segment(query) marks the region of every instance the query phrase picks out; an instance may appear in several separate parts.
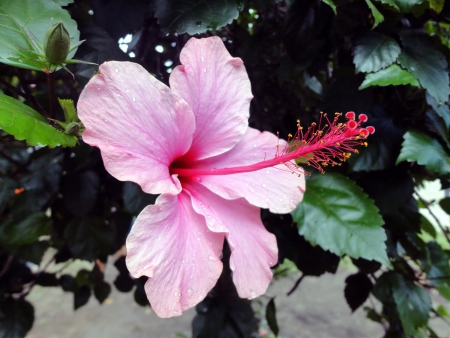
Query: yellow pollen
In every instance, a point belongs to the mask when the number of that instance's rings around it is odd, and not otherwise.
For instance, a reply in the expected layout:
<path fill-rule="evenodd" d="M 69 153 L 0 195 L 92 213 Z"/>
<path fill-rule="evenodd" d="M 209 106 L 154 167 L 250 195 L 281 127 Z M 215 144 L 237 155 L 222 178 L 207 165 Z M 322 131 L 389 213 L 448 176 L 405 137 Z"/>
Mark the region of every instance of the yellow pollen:
<path fill-rule="evenodd" d="M 366 147 L 369 145 L 367 144 L 369 143 L 365 142 L 362 144 Z"/>
<path fill-rule="evenodd" d="M 289 133 L 288 136 L 289 137 L 291 138 L 292 136 L 293 135 Z"/>

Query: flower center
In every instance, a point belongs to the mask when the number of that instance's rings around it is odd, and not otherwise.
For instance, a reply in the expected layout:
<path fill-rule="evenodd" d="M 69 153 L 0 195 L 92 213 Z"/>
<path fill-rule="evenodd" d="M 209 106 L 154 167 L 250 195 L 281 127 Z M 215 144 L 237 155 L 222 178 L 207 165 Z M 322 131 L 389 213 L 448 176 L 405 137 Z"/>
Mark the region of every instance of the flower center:
<path fill-rule="evenodd" d="M 362 145 L 367 146 L 366 138 L 375 132 L 375 127 L 369 126 L 364 128 L 360 125 L 368 120 L 368 116 L 364 114 L 358 115 L 358 121 L 354 120 L 356 116 L 354 112 L 349 112 L 345 114 L 347 122 L 343 123 L 338 122 L 339 117 L 343 115 L 337 112 L 334 118 L 331 122 L 326 114 L 322 114 L 318 126 L 315 122 L 304 132 L 299 120 L 297 120 L 297 131 L 295 135 L 289 134 L 287 142 L 282 150 L 278 143 L 276 154 L 274 158 L 266 160 L 249 165 L 226 168 L 170 168 L 170 173 L 180 176 L 225 175 L 249 172 L 255 171 L 283 164 L 293 173 L 300 175 L 304 172 L 298 164 L 304 164 L 315 168 L 323 173 L 323 167 L 340 165 L 350 157 L 352 153 L 358 153 L 358 150 L 354 147 Z M 326 124 L 322 127 L 323 122 Z"/>

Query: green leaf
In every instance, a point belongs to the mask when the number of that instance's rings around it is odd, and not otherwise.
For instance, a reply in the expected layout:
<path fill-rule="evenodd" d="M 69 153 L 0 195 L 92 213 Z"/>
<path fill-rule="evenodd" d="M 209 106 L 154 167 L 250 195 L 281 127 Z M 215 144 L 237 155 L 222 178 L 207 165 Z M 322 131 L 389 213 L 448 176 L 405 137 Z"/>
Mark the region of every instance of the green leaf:
<path fill-rule="evenodd" d="M 52 22 L 62 22 L 69 33 L 72 45 L 79 41 L 79 33 L 76 22 L 72 20 L 68 12 L 62 9 L 60 4 L 53 1 L 43 0 L 2 0 L 0 3 L 0 36 L 0 62 L 17 67 L 41 71 L 45 70 L 47 67 L 44 63 L 34 52 L 36 48 L 36 40 L 41 45 L 43 45 L 46 33 Z M 76 48 L 68 54 L 68 59 L 72 58 L 76 51 Z M 60 0 L 59 3 L 67 4 L 68 1 Z"/>
<path fill-rule="evenodd" d="M 437 289 L 441 295 L 448 300 L 450 300 L 450 270 L 449 257 L 446 252 L 442 249 L 438 243 L 434 242 L 428 242 L 427 246 L 429 253 L 429 265 L 426 270 L 427 277 L 431 282 Z"/>
<path fill-rule="evenodd" d="M 421 215 L 421 229 L 430 235 L 434 238 L 436 238 L 436 230 L 433 225 L 425 216 Z"/>
<path fill-rule="evenodd" d="M 76 216 L 83 216 L 89 212 L 94 206 L 97 198 L 100 182 L 99 177 L 96 172 L 89 170 L 86 171 L 70 173 L 64 177 L 61 192 L 63 196 L 64 202 L 68 209 Z"/>
<path fill-rule="evenodd" d="M 401 11 L 402 12 L 410 12 L 413 7 L 414 6 L 422 3 L 425 0 L 394 0 L 395 3 Z"/>
<path fill-rule="evenodd" d="M 430 8 L 436 12 L 439 13 L 443 10 L 445 2 L 445 0 L 431 0 L 429 1 L 430 5 Z"/>
<path fill-rule="evenodd" d="M 0 241 L 4 242 L 5 244 L 15 246 L 19 245 L 30 244 L 37 240 L 41 236 L 49 234 L 52 226 L 52 222 L 42 211 L 31 215 L 20 221 L 12 219 L 4 223 L 0 228 Z"/>
<path fill-rule="evenodd" d="M 34 321 L 34 308 L 29 302 L 23 299 L 16 299 L 8 298 L 5 300 L 0 300 L 0 337 L 5 338 L 16 338 L 25 337 L 32 326 Z"/>
<path fill-rule="evenodd" d="M 397 58 L 400 53 L 400 47 L 394 39 L 385 35 L 373 32 L 370 32 L 363 34 L 355 41 L 353 53 L 353 60 L 357 72 L 375 72 L 392 64 Z"/>
<path fill-rule="evenodd" d="M 450 318 L 450 315 L 446 309 L 443 305 L 439 305 L 436 310 L 437 313 L 442 317 L 446 318 Z"/>
<path fill-rule="evenodd" d="M 193 0 L 189 1 L 169 0 L 155 0 L 155 15 L 163 31 L 174 32 L 179 34 L 186 33 L 193 35 L 203 33 L 209 30 L 215 30 L 229 24 L 235 19 L 237 19 L 242 6 L 235 0 Z"/>
<path fill-rule="evenodd" d="M 69 4 L 74 2 L 74 0 L 53 0 L 53 1 L 61 6 L 67 6 Z"/>
<path fill-rule="evenodd" d="M 321 0 L 325 3 L 330 6 L 333 10 L 333 11 L 335 14 L 336 16 L 337 12 L 336 6 L 333 1 L 334 0 Z"/>
<path fill-rule="evenodd" d="M 17 100 L 4 94 L 0 94 L 0 128 L 12 135 L 19 140 L 26 140 L 29 145 L 36 146 L 47 146 L 51 147 L 61 146 L 65 147 L 69 146 L 74 147 L 78 139 L 75 136 L 67 135 L 49 125 L 46 119 L 36 111 Z"/>
<path fill-rule="evenodd" d="M 380 23 L 384 21 L 384 16 L 380 13 L 376 7 L 370 0 L 366 0 L 366 2 L 371 11 L 374 18 L 374 23 L 372 29 L 374 29 Z"/>
<path fill-rule="evenodd" d="M 430 95 L 437 99 L 438 103 L 447 102 L 450 92 L 449 76 L 447 66 L 447 62 L 444 56 L 440 51 L 436 50 L 429 37 L 421 33 L 407 31 L 400 34 L 404 47 L 397 60 L 403 68 L 405 68 L 417 78 L 421 86 L 425 88 Z"/>
<path fill-rule="evenodd" d="M 419 86 L 419 82 L 417 80 L 412 74 L 395 64 L 390 66 L 377 72 L 366 75 L 365 79 L 359 88 L 360 90 L 371 86 L 406 85 Z"/>
<path fill-rule="evenodd" d="M 373 201 L 352 181 L 343 175 L 334 173 L 328 173 L 324 175 L 316 175 L 307 181 L 306 193 L 303 200 L 292 213 L 293 218 L 298 224 L 300 233 L 313 245 L 317 245 L 338 255 L 346 254 L 354 258 L 361 257 L 370 260 L 375 260 L 390 266 L 389 260 L 386 253 L 386 235 L 382 227 L 383 221 Z"/>
<path fill-rule="evenodd" d="M 266 319 L 271 330 L 277 338 L 279 331 L 279 329 L 276 316 L 276 309 L 274 301 L 274 298 L 271 298 L 269 302 L 266 307 Z"/>
<path fill-rule="evenodd" d="M 427 102 L 434 110 L 444 121 L 448 129 L 450 126 L 450 109 L 449 105 L 445 103 L 441 104 L 438 103 L 434 97 L 433 97 L 427 92 L 426 98 Z"/>
<path fill-rule="evenodd" d="M 411 281 L 404 279 L 403 275 L 391 272 L 389 274 L 389 278 L 392 288 L 393 297 L 397 306 L 397 308 L 406 336 L 411 336 L 415 331 L 417 329 L 427 324 L 429 317 L 429 312 L 431 309 L 431 301 L 427 292 L 423 289 Z"/>
<path fill-rule="evenodd" d="M 59 103 L 62 109 L 63 109 L 65 120 L 66 123 L 75 122 L 78 120 L 76 111 L 73 100 L 69 99 L 62 99 L 58 98 Z"/>
<path fill-rule="evenodd" d="M 426 168 L 439 174 L 444 175 L 450 172 L 449 156 L 438 141 L 432 138 L 426 134 L 416 130 L 409 130 L 404 136 L 404 140 L 400 154 L 397 160 L 397 164 L 403 161 L 416 162 L 421 165 L 425 165 Z"/>

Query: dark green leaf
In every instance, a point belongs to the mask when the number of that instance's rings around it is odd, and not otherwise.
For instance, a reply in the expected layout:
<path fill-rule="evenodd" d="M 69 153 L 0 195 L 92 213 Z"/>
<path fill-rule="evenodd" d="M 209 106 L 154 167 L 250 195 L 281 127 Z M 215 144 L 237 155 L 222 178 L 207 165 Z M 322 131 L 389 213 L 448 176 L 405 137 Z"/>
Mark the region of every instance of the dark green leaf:
<path fill-rule="evenodd" d="M 421 165 L 425 165 L 430 170 L 442 175 L 444 175 L 450 172 L 449 156 L 440 143 L 426 134 L 416 130 L 409 130 L 404 136 L 404 141 L 402 145 L 402 149 L 396 163 L 404 161 L 412 162 L 416 162 Z"/>
<path fill-rule="evenodd" d="M 447 197 L 439 201 L 439 204 L 444 211 L 448 214 L 450 214 L 450 197 Z"/>
<path fill-rule="evenodd" d="M 418 86 L 419 84 L 416 78 L 412 74 L 396 65 L 397 64 L 393 64 L 388 67 L 377 72 L 366 75 L 365 79 L 359 88 L 359 89 L 363 89 L 372 86 L 385 86 L 392 85 L 396 86 L 401 85 L 407 85 Z"/>
<path fill-rule="evenodd" d="M 69 13 L 56 3 L 52 1 L 42 0 L 5 0 L 0 3 L 0 25 L 2 28 L 0 31 L 0 62 L 13 66 L 23 68 L 42 71 L 46 69 L 46 65 L 31 51 L 35 50 L 34 46 L 43 45 L 46 33 L 52 22 L 62 22 L 69 33 L 72 45 L 79 41 L 79 32 L 75 21 L 71 19 Z M 76 51 L 76 48 L 68 54 L 68 58 L 72 58 Z"/>
<path fill-rule="evenodd" d="M 332 8 L 334 13 L 337 14 L 336 6 L 333 1 L 334 0 L 321 0 Z"/>
<path fill-rule="evenodd" d="M 120 273 L 116 278 L 114 281 L 114 284 L 118 291 L 123 292 L 129 292 L 134 288 L 135 284 L 134 280 L 130 277 L 129 273 Z"/>
<path fill-rule="evenodd" d="M 73 276 L 66 274 L 64 275 L 63 275 L 59 278 L 59 282 L 61 286 L 62 289 L 67 292 L 74 292 L 77 286 L 76 287 L 76 282 Z"/>
<path fill-rule="evenodd" d="M 344 295 L 347 302 L 353 313 L 357 309 L 368 299 L 370 292 L 372 288 L 372 283 L 366 274 L 357 273 L 347 277 L 345 281 L 346 285 L 344 289 Z"/>
<path fill-rule="evenodd" d="M 49 234 L 52 226 L 52 221 L 42 211 L 31 215 L 22 220 L 12 219 L 4 223 L 0 227 L 0 240 L 7 245 L 15 246 L 33 243 L 35 241 L 41 236 Z"/>
<path fill-rule="evenodd" d="M 277 335 L 278 337 L 279 329 L 276 316 L 276 312 L 275 301 L 274 303 L 275 298 L 271 298 L 266 307 L 266 319 L 268 323 L 269 327 L 276 337 Z"/>
<path fill-rule="evenodd" d="M 446 252 L 442 249 L 438 243 L 434 242 L 428 242 L 427 245 L 429 253 L 430 264 L 426 269 L 427 277 L 431 282 L 437 289 L 442 296 L 448 300 L 450 300 L 450 270 L 449 257 Z M 428 265 L 425 262 L 424 265 Z"/>
<path fill-rule="evenodd" d="M 401 235 L 406 232 L 411 231 L 416 232 L 420 232 L 420 213 L 419 213 L 416 199 L 412 196 L 402 205 L 398 209 L 391 213 L 383 215 L 383 218 L 385 222 L 385 228 L 390 230 L 394 233 Z"/>
<path fill-rule="evenodd" d="M 382 227 L 383 221 L 375 205 L 355 183 L 342 175 L 328 172 L 326 175 L 316 175 L 307 181 L 307 187 L 303 202 L 299 204 L 292 214 L 299 227 L 300 234 L 304 235 L 306 239 L 314 245 L 318 245 L 338 255 L 346 254 L 354 258 L 360 257 L 381 262 L 386 265 L 390 265 L 386 252 L 386 235 Z"/>
<path fill-rule="evenodd" d="M 395 0 L 377 0 L 382 3 L 387 4 L 390 6 L 391 6 L 397 10 L 399 10 L 399 9 L 395 2 L 397 1 Z"/>
<path fill-rule="evenodd" d="M 428 36 L 424 34 L 409 31 L 405 31 L 401 36 L 404 46 L 401 53 L 398 58 L 398 62 L 418 79 L 421 86 L 427 89 L 428 93 L 435 98 L 441 103 L 448 100 L 450 92 L 449 77 L 446 59 L 442 53 L 435 49 Z"/>
<path fill-rule="evenodd" d="M 443 104 L 439 104 L 435 98 L 427 93 L 426 99 L 428 104 L 432 107 L 437 114 L 443 119 L 448 129 L 450 126 L 450 109 L 449 105 L 445 103 Z"/>
<path fill-rule="evenodd" d="M 294 0 L 290 5 L 287 11 L 283 35 L 283 42 L 290 57 L 294 61 L 302 63 L 306 66 L 318 59 L 323 60 L 322 52 L 327 48 L 323 34 L 326 34 L 327 28 L 333 15 L 331 7 L 321 1 L 315 0 Z"/>
<path fill-rule="evenodd" d="M 430 8 L 434 10 L 435 12 L 439 13 L 443 10 L 445 2 L 445 0 L 430 0 Z"/>
<path fill-rule="evenodd" d="M 5 338 L 18 338 L 25 337 L 33 325 L 34 319 L 34 308 L 30 303 L 23 299 L 16 299 L 8 298 L 5 300 L 0 300 L 0 337 Z"/>
<path fill-rule="evenodd" d="M 67 123 L 74 122 L 76 122 L 78 119 L 76 111 L 74 104 L 74 101 L 70 99 L 62 99 L 58 98 L 58 101 L 60 105 L 63 110 L 66 124 Z"/>
<path fill-rule="evenodd" d="M 74 291 L 74 310 L 76 310 L 81 307 L 85 305 L 88 302 L 91 295 L 91 289 L 87 286 L 81 286 Z"/>
<path fill-rule="evenodd" d="M 157 196 L 144 193 L 139 185 L 135 183 L 131 182 L 125 182 L 123 189 L 123 198 L 125 207 L 130 213 L 134 215 L 138 215 L 147 205 L 154 204 Z"/>
<path fill-rule="evenodd" d="M 37 241 L 26 245 L 22 245 L 14 250 L 15 254 L 25 260 L 25 261 L 33 263 L 39 266 L 45 253 L 49 246 L 49 241 Z"/>
<path fill-rule="evenodd" d="M 147 298 L 147 297 L 144 286 L 149 277 L 144 276 L 141 276 L 141 277 L 135 280 L 136 284 L 136 288 L 134 292 L 134 298 L 135 302 L 141 306 L 149 306 L 150 304 Z"/>
<path fill-rule="evenodd" d="M 405 279 L 402 275 L 393 272 L 388 275 L 392 286 L 392 292 L 403 327 L 407 336 L 411 336 L 415 331 L 416 329 L 426 325 L 429 318 L 429 312 L 431 309 L 431 301 L 427 292 L 417 285 L 410 281 Z"/>
<path fill-rule="evenodd" d="M 8 178 L 0 178 L 0 214 L 6 207 L 9 199 L 13 197 L 15 194 L 15 189 L 18 185 L 12 179 Z"/>
<path fill-rule="evenodd" d="M 89 212 L 93 207 L 97 199 L 100 181 L 96 172 L 89 170 L 82 172 L 76 172 L 65 176 L 62 183 L 61 192 L 64 198 L 64 202 L 69 210 L 76 216 L 83 216 Z"/>
<path fill-rule="evenodd" d="M 105 223 L 103 219 L 88 216 L 80 219 L 74 220 L 68 224 L 65 230 L 64 236 L 71 251 L 76 258 L 92 261 L 96 259 L 101 254 L 110 254 L 113 246 L 113 235 L 111 227 Z"/>
<path fill-rule="evenodd" d="M 96 284 L 94 288 L 94 294 L 99 303 L 102 304 L 109 295 L 111 292 L 111 287 L 109 283 L 103 281 L 103 282 Z"/>
<path fill-rule="evenodd" d="M 436 231 L 434 227 L 431 223 L 425 216 L 421 215 L 421 229 L 426 232 L 434 238 L 436 238 Z"/>
<path fill-rule="evenodd" d="M 75 136 L 67 135 L 49 125 L 45 118 L 36 111 L 17 100 L 4 94 L 0 94 L 0 128 L 12 135 L 19 140 L 26 140 L 29 145 L 36 146 L 47 146 L 51 147 L 61 146 L 65 147 L 69 146 L 74 147 L 78 139 Z"/>
<path fill-rule="evenodd" d="M 209 30 L 215 30 L 229 24 L 238 17 L 241 6 L 236 0 L 195 0 L 189 1 L 167 0 L 155 0 L 155 8 L 156 6 L 155 16 L 158 20 L 158 22 L 163 30 L 169 32 L 174 32 L 179 34 L 186 33 L 193 35 L 203 33 Z"/>
<path fill-rule="evenodd" d="M 400 47 L 394 39 L 385 35 L 373 32 L 369 32 L 359 36 L 359 38 L 355 41 L 353 53 L 353 60 L 357 72 L 363 72 L 367 73 L 372 72 L 376 72 L 392 64 L 397 58 L 400 53 Z"/>

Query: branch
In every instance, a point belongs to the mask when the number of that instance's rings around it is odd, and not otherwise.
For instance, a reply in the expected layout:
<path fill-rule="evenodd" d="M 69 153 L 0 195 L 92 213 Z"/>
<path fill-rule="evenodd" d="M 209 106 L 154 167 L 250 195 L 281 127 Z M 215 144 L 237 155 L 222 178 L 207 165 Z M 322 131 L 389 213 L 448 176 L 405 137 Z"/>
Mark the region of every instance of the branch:
<path fill-rule="evenodd" d="M 296 282 L 292 288 L 287 294 L 287 296 L 290 296 L 298 287 L 305 276 L 303 273 L 298 280 Z"/>
<path fill-rule="evenodd" d="M 448 242 L 449 244 L 450 242 L 450 238 L 446 230 L 440 222 L 439 220 L 431 210 L 429 206 L 430 203 L 426 202 L 419 194 L 416 189 L 415 192 L 419 199 L 422 203 L 427 209 L 442 231 Z"/>

